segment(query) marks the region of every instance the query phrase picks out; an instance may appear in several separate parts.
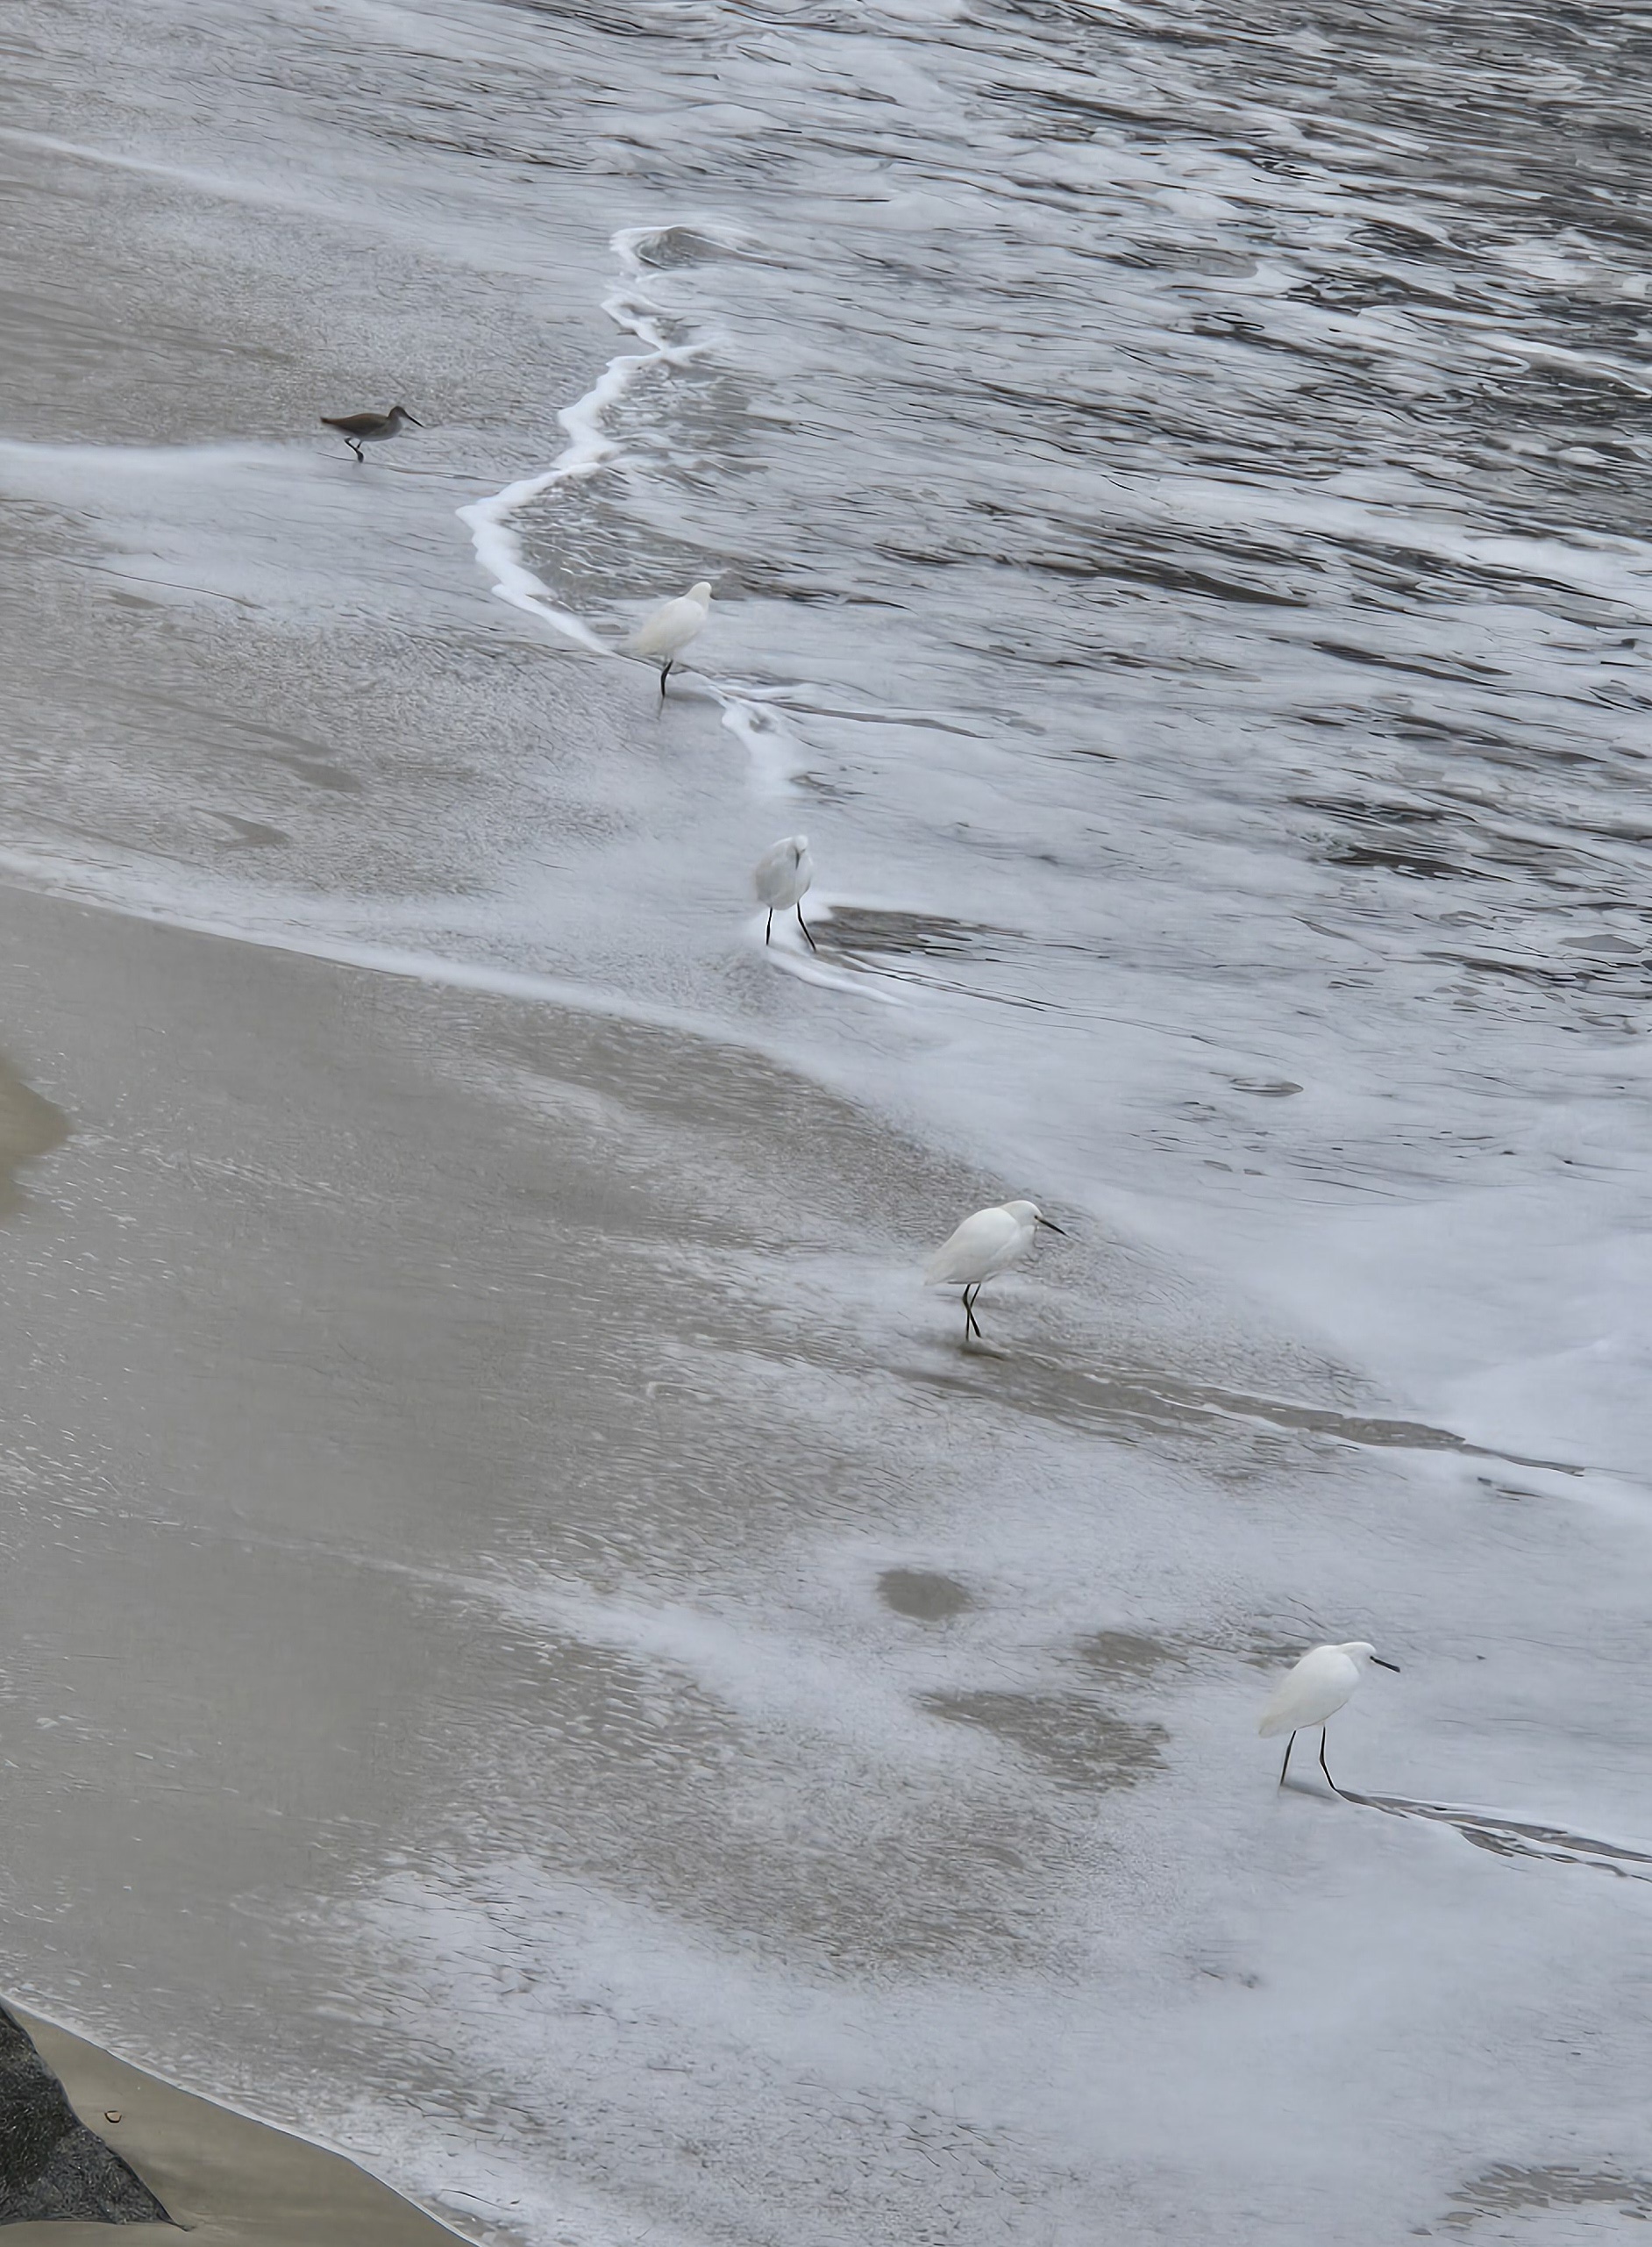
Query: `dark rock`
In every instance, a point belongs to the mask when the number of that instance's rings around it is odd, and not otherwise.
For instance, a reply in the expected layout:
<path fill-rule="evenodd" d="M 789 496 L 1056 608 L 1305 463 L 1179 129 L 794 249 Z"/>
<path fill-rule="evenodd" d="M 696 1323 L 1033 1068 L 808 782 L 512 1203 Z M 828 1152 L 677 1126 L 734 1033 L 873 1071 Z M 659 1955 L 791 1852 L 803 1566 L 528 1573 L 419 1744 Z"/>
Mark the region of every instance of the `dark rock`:
<path fill-rule="evenodd" d="M 34 2221 L 72 2221 L 121 2223 L 171 2222 L 164 2208 L 126 2164 L 77 2118 L 59 2081 L 39 2056 L 25 2028 L 0 2004 L 0 2224 Z"/>

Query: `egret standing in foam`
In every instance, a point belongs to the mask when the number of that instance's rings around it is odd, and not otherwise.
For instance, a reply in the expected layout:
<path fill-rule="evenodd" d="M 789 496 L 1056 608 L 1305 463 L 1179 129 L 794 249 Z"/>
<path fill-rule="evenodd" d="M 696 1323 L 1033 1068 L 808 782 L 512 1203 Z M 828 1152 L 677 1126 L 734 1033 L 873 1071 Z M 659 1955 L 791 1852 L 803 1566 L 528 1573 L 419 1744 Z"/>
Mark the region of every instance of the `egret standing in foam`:
<path fill-rule="evenodd" d="M 818 949 L 803 917 L 801 901 L 812 885 L 814 868 L 806 836 L 797 835 L 777 841 L 759 860 L 754 871 L 754 887 L 758 902 L 768 908 L 765 944 L 771 942 L 773 911 L 794 909 L 799 926 L 812 952 Z"/>
<path fill-rule="evenodd" d="M 972 1331 L 979 1339 L 981 1331 L 974 1316 L 974 1302 L 984 1282 L 1021 1259 L 1031 1246 L 1036 1228 L 1041 1226 L 1060 1234 L 1064 1230 L 1043 1215 L 1036 1204 L 1023 1199 L 979 1210 L 961 1223 L 925 1267 L 925 1285 L 962 1285 L 967 1339 Z"/>
<path fill-rule="evenodd" d="M 1321 1728 L 1320 1766 L 1334 1792 L 1341 1795 L 1326 1762 L 1326 1723 L 1344 1706 L 1361 1681 L 1367 1666 L 1372 1664 L 1398 1673 L 1398 1666 L 1378 1656 L 1368 1642 L 1320 1644 L 1303 1656 L 1285 1677 L 1264 1709 L 1258 1726 L 1259 1736 L 1270 1738 L 1288 1729 L 1290 1733 L 1278 1784 L 1283 1787 L 1298 1729 Z"/>
<path fill-rule="evenodd" d="M 710 582 L 703 581 L 695 583 L 686 595 L 666 602 L 644 620 L 627 643 L 630 653 L 661 663 L 660 692 L 662 705 L 666 698 L 666 681 L 676 658 L 706 624 L 713 596 Z"/>

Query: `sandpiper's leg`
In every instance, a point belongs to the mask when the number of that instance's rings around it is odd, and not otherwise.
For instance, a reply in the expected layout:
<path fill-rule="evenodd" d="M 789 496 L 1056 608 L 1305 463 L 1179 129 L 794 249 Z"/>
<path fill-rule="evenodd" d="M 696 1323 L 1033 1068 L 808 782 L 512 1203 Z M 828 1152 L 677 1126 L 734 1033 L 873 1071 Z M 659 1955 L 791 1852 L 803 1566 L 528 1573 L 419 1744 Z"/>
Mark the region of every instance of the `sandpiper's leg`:
<path fill-rule="evenodd" d="M 1289 1737 L 1280 1775 L 1279 1786 L 1283 1788 L 1297 1732 L 1293 1730 Z"/>
<path fill-rule="evenodd" d="M 1336 1787 L 1335 1783 L 1329 1772 L 1326 1758 L 1326 1748 L 1327 1729 L 1322 1726 L 1320 1755 L 1319 1759 L 1321 1767 L 1333 1792 L 1342 1797 L 1342 1790 Z"/>
<path fill-rule="evenodd" d="M 806 938 L 812 952 L 817 952 L 818 949 L 804 919 L 800 904 L 795 910 L 800 927 Z"/>
<path fill-rule="evenodd" d="M 663 705 L 666 698 L 666 683 L 672 666 L 672 661 L 668 660 L 662 667 L 660 677 L 660 699 Z"/>
<path fill-rule="evenodd" d="M 765 925 L 765 945 L 769 944 L 772 938 L 773 910 L 772 906 L 768 910 L 767 920 Z"/>
<path fill-rule="evenodd" d="M 346 439 L 346 442 L 350 444 L 357 460 L 360 464 L 365 464 L 365 455 L 360 445 L 354 439 Z"/>

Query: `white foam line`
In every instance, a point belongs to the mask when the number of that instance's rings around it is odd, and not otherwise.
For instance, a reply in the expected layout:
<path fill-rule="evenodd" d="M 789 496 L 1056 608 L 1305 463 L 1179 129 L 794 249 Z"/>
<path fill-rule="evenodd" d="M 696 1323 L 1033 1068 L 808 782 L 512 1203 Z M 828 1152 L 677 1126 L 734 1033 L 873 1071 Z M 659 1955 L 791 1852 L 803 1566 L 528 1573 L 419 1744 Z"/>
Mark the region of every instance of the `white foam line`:
<path fill-rule="evenodd" d="M 595 474 L 615 460 L 622 448 L 604 427 L 605 417 L 647 369 L 682 364 L 705 346 L 698 344 L 672 345 L 659 328 L 659 310 L 640 290 L 645 269 L 639 253 L 642 245 L 668 229 L 649 225 L 618 230 L 609 245 L 621 263 L 625 285 L 603 300 L 602 311 L 646 348 L 614 356 L 590 389 L 557 416 L 569 442 L 546 470 L 515 482 L 490 497 L 469 503 L 457 511 L 470 531 L 478 560 L 494 578 L 495 595 L 518 608 L 541 617 L 570 640 L 595 653 L 614 653 L 582 619 L 558 604 L 541 579 L 526 565 L 512 519 L 524 506 L 546 491 Z M 699 224 L 695 230 L 733 247 L 733 240 Z"/>
<path fill-rule="evenodd" d="M 155 925 L 442 987 L 538 1002 L 679 1032 L 758 1053 L 782 1066 L 795 1066 L 779 1045 L 743 1035 L 738 1029 L 688 1009 L 633 1000 L 621 994 L 531 970 L 519 970 L 340 935 L 317 927 L 301 928 L 235 917 L 231 911 L 190 910 L 125 870 L 72 864 L 42 852 L 0 846 L 0 874 L 32 890 Z"/>
<path fill-rule="evenodd" d="M 829 967 L 810 952 L 789 927 L 783 927 L 765 941 L 765 918 L 760 910 L 749 925 L 749 940 L 769 965 L 819 987 L 888 1005 L 901 1006 L 908 1002 L 904 997 L 883 988 L 865 972 L 854 973 Z M 822 899 L 814 901 L 815 916 L 822 923 L 831 919 L 830 909 Z"/>
<path fill-rule="evenodd" d="M 339 215 L 315 198 L 197 168 L 100 148 L 54 136 L 16 127 L 0 127 L 0 140 L 133 174 L 160 179 L 205 192 L 227 201 L 303 211 L 331 219 Z"/>
<path fill-rule="evenodd" d="M 49 442 L 0 439 L 0 467 L 24 469 L 59 465 L 105 474 L 125 472 L 152 475 L 210 468 L 279 469 L 288 478 L 293 474 L 294 452 L 303 448 L 288 446 L 237 443 L 103 445 Z"/>
<path fill-rule="evenodd" d="M 583 619 L 562 606 L 525 560 L 513 518 L 545 492 L 594 474 L 618 460 L 623 448 L 605 427 L 606 416 L 648 369 L 683 365 L 708 346 L 702 343 L 672 344 L 661 330 L 662 310 L 644 295 L 642 246 L 680 224 L 726 248 L 735 249 L 742 239 L 730 230 L 698 219 L 619 229 L 609 241 L 622 268 L 623 285 L 602 301 L 603 313 L 646 348 L 615 354 L 590 389 L 557 415 L 569 441 L 549 467 L 458 510 L 481 566 L 493 578 L 493 593 L 518 609 L 542 618 L 566 638 L 590 653 L 611 656 L 622 652 L 602 640 Z M 789 795 L 804 762 L 801 743 L 759 705 L 766 696 L 744 693 L 702 672 L 695 674 L 722 710 L 722 722 L 745 746 L 751 768 L 768 795 Z"/>
<path fill-rule="evenodd" d="M 722 710 L 722 723 L 745 747 L 750 765 L 765 795 L 778 798 L 797 793 L 794 784 L 804 767 L 801 744 L 787 727 L 777 721 L 759 698 L 747 698 L 701 674 Z"/>
<path fill-rule="evenodd" d="M 46 853 L 0 846 L 0 875 L 32 890 L 147 924 L 434 986 L 529 1002 L 689 1036 L 715 1047 L 744 1052 L 854 1097 L 849 1083 L 777 1040 L 694 1010 L 633 999 L 622 993 L 531 970 L 518 970 L 310 929 L 270 925 L 225 913 L 190 912 L 121 871 L 68 864 Z M 884 997 L 864 976 L 833 986 L 860 996 Z M 808 961 L 799 960 L 794 969 L 806 979 L 827 981 L 830 970 L 810 979 Z"/>
<path fill-rule="evenodd" d="M 929 1747 L 935 1758 L 953 1768 L 956 1759 L 932 1720 L 915 1711 L 904 1680 L 867 1673 L 854 1648 L 815 1645 L 796 1635 L 752 1626 L 746 1618 L 684 1602 L 595 1594 L 583 1587 L 545 1581 L 528 1587 L 507 1587 L 499 1600 L 500 1610 L 519 1622 L 687 1673 L 701 1689 L 763 1730 L 802 1727 L 810 1733 L 836 1735 L 864 1753 L 888 1754 L 892 1740 Z"/>
<path fill-rule="evenodd" d="M 1633 371 L 1597 355 L 1587 354 L 1557 345 L 1502 332 L 1481 333 L 1473 339 L 1481 347 L 1498 355 L 1535 365 L 1557 367 L 1620 388 L 1641 401 L 1652 397 L 1652 391 L 1644 387 L 1646 376 L 1642 370 Z"/>

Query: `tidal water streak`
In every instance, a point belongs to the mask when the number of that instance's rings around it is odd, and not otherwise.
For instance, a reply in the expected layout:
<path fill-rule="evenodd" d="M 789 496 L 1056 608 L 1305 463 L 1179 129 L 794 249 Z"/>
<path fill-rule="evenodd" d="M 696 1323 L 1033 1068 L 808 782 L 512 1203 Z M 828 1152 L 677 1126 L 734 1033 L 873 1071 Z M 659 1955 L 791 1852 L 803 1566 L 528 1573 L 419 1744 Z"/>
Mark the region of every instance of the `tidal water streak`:
<path fill-rule="evenodd" d="M 1535 2 L 758 6 L 677 0 L 254 8 L 165 0 L 138 39 L 89 10 L 27 18 L 12 157 L 82 167 L 106 203 L 164 190 L 182 303 L 210 214 L 269 289 L 382 288 L 424 433 L 364 472 L 307 453 L 281 421 L 4 427 L 0 482 L 44 568 L 111 571 L 159 605 L 117 722 L 108 681 L 24 660 L 19 696 L 60 745 L 12 749 L 0 859 L 15 876 L 166 918 L 572 1011 L 624 1045 L 628 1107 L 589 1095 L 578 1143 L 695 1190 L 678 1240 L 629 1244 L 628 1287 L 664 1302 L 646 1379 L 594 1324 L 581 1380 L 623 1395 L 612 1445 L 545 1465 L 559 1503 L 527 1535 L 491 1491 L 462 1494 L 475 1573 L 425 1566 L 444 1696 L 438 1837 L 381 1846 L 317 1907 L 290 2002 L 383 2031 L 384 2074 L 362 2083 L 284 2029 L 271 2070 L 410 2185 L 495 2239 L 1124 2247 L 1167 2237 L 1380 2247 L 1410 2229 L 1570 2247 L 1652 2208 L 1624 1987 L 1644 1918 L 1646 1741 L 1612 1713 L 1639 1703 L 1647 1533 L 1652 636 L 1652 13 Z M 908 1274 L 939 1235 L 902 1200 L 915 1147 L 970 1193 L 1031 1194 L 1072 1233 L 994 1306 L 995 1360 L 960 1360 Z M 1405 1666 L 1348 1724 L 1342 1823 L 1268 1798 L 1278 1759 L 1248 1737 L 1267 1676 L 1314 1639 L 1362 1635 Z M 818 963 L 748 916 L 750 863 L 794 828 L 810 836 Z M 716 603 L 660 714 L 651 673 L 611 657 L 640 613 L 705 576 Z M 544 694 L 539 727 L 420 649 L 446 634 Z M 246 689 L 240 730 L 194 740 L 185 644 Z M 657 1432 L 684 1396 L 718 1430 L 701 1452 Z M 510 1099 L 567 1123 L 531 1071 L 497 1062 Z M 371 680 L 340 651 L 365 622 L 384 650 Z M 272 333 L 256 381 L 293 375 Z M 205 34 L 212 98 L 187 89 Z"/>

